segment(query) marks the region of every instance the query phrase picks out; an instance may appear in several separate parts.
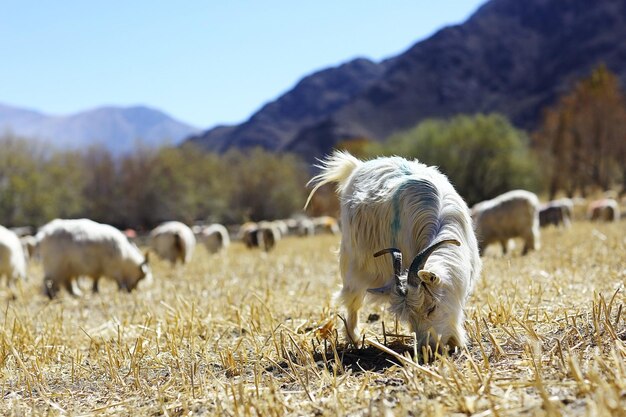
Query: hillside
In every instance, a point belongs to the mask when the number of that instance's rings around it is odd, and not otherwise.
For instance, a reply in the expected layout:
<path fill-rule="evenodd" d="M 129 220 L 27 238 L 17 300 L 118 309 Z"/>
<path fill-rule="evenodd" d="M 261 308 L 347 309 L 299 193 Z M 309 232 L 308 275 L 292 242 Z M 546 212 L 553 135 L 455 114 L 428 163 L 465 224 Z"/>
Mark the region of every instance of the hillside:
<path fill-rule="evenodd" d="M 83 148 L 93 144 L 102 144 L 114 154 L 121 154 L 132 150 L 137 140 L 149 146 L 167 143 L 179 143 L 186 137 L 197 131 L 194 127 L 184 124 L 157 110 L 141 106 L 123 108 L 117 107 L 103 107 L 66 116 L 54 116 L 0 104 L 0 134 L 9 131 L 19 136 L 38 139 L 49 142 L 62 149 L 74 149 Z"/>
<path fill-rule="evenodd" d="M 263 107 L 244 124 L 223 129 L 218 134 L 213 129 L 191 139 L 208 149 L 226 150 L 231 147 L 262 146 L 271 150 L 290 150 L 300 153 L 310 160 L 325 153 L 337 142 L 347 138 L 360 137 L 382 140 L 394 132 L 412 127 L 424 118 L 450 116 L 454 114 L 497 111 L 505 114 L 519 127 L 531 129 L 538 125 L 543 107 L 550 104 L 578 78 L 588 75 L 593 67 L 603 62 L 626 83 L 626 2 L 618 0 L 600 0 L 592 2 L 581 0 L 490 0 L 462 24 L 444 28 L 429 38 L 417 43 L 404 53 L 378 64 L 368 63 L 368 74 L 372 74 L 360 84 L 353 79 L 351 93 L 343 96 L 344 100 L 315 114 L 307 111 L 286 116 L 277 112 L 268 117 L 272 104 Z M 307 97 L 307 106 L 299 107 L 306 111 L 314 103 L 322 105 L 325 97 L 333 93 L 333 85 L 327 85 L 329 89 L 319 89 L 316 95 Z M 300 84 L 273 103 L 282 103 L 290 96 L 291 107 L 298 107 L 296 91 Z M 273 128 L 282 133 L 267 141 L 264 133 Z M 342 66 L 326 71 L 342 71 Z M 288 123 L 289 129 L 283 133 L 283 125 Z"/>
<path fill-rule="evenodd" d="M 351 101 L 357 94 L 380 78 L 384 74 L 385 64 L 378 64 L 366 59 L 356 59 L 335 68 L 326 69 L 305 77 L 292 89 L 277 99 L 265 105 L 248 120 L 238 126 L 219 126 L 188 139 L 192 142 L 199 144 L 206 149 L 214 151 L 224 151 L 232 147 L 242 148 L 258 146 L 273 150 L 279 149 L 296 137 L 304 127 L 315 125 L 331 115 Z"/>

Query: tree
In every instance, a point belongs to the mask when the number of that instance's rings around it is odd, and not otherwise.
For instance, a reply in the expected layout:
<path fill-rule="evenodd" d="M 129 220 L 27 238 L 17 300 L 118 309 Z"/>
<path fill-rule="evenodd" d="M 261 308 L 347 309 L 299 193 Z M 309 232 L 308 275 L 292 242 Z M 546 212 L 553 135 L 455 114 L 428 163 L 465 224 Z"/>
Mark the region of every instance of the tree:
<path fill-rule="evenodd" d="M 428 165 L 438 166 L 442 172 L 446 174 L 455 187 L 470 205 L 516 188 L 536 190 L 538 186 L 538 173 L 529 150 L 527 137 L 525 133 L 513 127 L 505 117 L 497 114 L 479 115 L 473 116 L 461 115 L 448 120 L 426 120 L 411 130 L 394 135 L 378 147 L 372 147 L 371 152 L 415 158 Z"/>
<path fill-rule="evenodd" d="M 223 175 L 231 178 L 232 192 L 230 199 L 230 209 L 227 220 L 232 222 L 268 220 L 286 217 L 302 209 L 305 199 L 305 186 L 308 175 L 302 161 L 292 154 L 274 154 L 258 148 L 246 151 L 230 151 L 225 156 L 226 168 Z"/>
<path fill-rule="evenodd" d="M 85 167 L 85 182 L 82 192 L 84 200 L 85 198 L 83 215 L 96 221 L 111 224 L 117 223 L 121 212 L 120 201 L 121 193 L 119 188 L 118 169 L 116 162 L 110 152 L 101 146 L 95 146 L 86 150 L 82 155 L 82 161 Z"/>
<path fill-rule="evenodd" d="M 560 99 L 556 105 L 545 111 L 543 124 L 533 137 L 533 145 L 541 154 L 546 166 L 553 168 L 548 172 L 549 180 L 549 191 L 551 198 L 561 189 L 571 196 L 578 191 L 584 195 L 590 188 L 597 187 L 606 190 L 621 180 L 626 191 L 626 102 L 617 77 L 601 64 L 588 77 L 576 83 L 572 90 Z"/>

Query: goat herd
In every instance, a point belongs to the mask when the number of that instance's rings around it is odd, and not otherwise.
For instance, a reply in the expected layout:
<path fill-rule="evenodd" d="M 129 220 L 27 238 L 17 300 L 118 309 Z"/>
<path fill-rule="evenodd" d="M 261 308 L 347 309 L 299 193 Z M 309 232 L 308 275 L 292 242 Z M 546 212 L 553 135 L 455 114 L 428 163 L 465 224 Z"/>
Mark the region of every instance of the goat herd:
<path fill-rule="evenodd" d="M 220 224 L 190 227 L 175 221 L 163 223 L 150 233 L 149 246 L 156 255 L 173 263 L 189 261 L 197 241 L 214 253 L 229 247 L 232 233 L 249 248 L 259 247 L 268 252 L 284 235 L 314 235 L 318 230 L 341 235 L 340 264 L 343 286 L 337 298 L 346 310 L 346 333 L 351 342 L 359 346 L 358 312 L 368 293 L 373 301 L 389 302 L 391 311 L 401 320 L 408 323 L 419 345 L 437 349 L 464 345 L 466 338 L 463 326 L 465 302 L 481 272 L 483 251 L 490 243 L 499 243 L 505 253 L 510 239 L 519 237 L 524 241 L 523 254 L 540 247 L 540 226 L 552 225 L 568 227 L 573 217 L 575 201 L 563 198 L 541 206 L 536 194 L 521 190 L 511 191 L 469 208 L 445 176 L 434 167 L 397 157 L 385 157 L 363 162 L 346 152 L 337 151 L 322 162 L 320 174 L 311 180 L 313 187 L 309 200 L 319 187 L 327 183 L 336 183 L 341 203 L 340 232 L 338 223 L 333 217 L 305 218 L 242 224 L 235 233 Z M 131 291 L 143 280 L 152 280 L 147 253 L 143 253 L 124 233 L 113 227 L 86 219 L 65 220 L 56 219 L 41 227 L 35 236 L 19 237 L 12 231 L 0 225 L 0 276 L 6 275 L 9 282 L 26 276 L 26 252 L 41 259 L 44 273 L 44 292 L 53 299 L 62 287 L 75 296 L 81 294 L 75 280 L 82 275 L 93 278 L 93 291 L 98 292 L 98 280 L 103 276 L 114 279 L 121 290 Z M 587 216 L 592 220 L 615 221 L 620 218 L 618 203 L 610 198 L 590 203 Z"/>

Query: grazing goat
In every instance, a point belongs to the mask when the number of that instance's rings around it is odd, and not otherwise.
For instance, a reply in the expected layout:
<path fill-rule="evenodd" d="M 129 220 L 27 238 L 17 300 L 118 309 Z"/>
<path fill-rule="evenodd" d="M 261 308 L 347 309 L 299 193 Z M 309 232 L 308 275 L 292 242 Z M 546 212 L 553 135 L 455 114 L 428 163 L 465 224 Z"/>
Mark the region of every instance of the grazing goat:
<path fill-rule="evenodd" d="M 472 209 L 472 214 L 479 243 L 479 248 L 481 255 L 488 245 L 498 241 L 502 247 L 503 253 L 507 253 L 507 244 L 509 239 L 519 237 L 524 239 L 523 256 L 530 250 L 538 250 L 540 246 L 539 217 L 539 199 L 534 193 L 523 190 L 513 190 L 489 200 L 476 204 Z"/>
<path fill-rule="evenodd" d="M 213 254 L 227 248 L 230 244 L 230 238 L 229 233 L 226 227 L 220 224 L 215 223 L 200 229 L 196 234 L 197 240 L 204 245 L 208 252 Z"/>
<path fill-rule="evenodd" d="M 263 249 L 266 252 L 270 251 L 275 245 L 280 238 L 280 231 L 273 225 L 269 222 L 261 222 L 257 223 L 251 222 L 247 222 L 241 226 L 239 234 L 240 234 L 241 239 L 247 248 L 254 248 L 258 247 Z"/>
<path fill-rule="evenodd" d="M 618 221 L 620 218 L 620 210 L 619 205 L 616 200 L 607 198 L 603 199 L 594 201 L 589 205 L 588 210 L 588 218 L 593 221 L 599 220 L 609 222 Z"/>
<path fill-rule="evenodd" d="M 21 242 L 16 233 L 0 225 L 0 278 L 5 275 L 7 279 L 7 283 L 11 284 L 18 279 L 26 279 L 26 259 L 24 250 Z"/>
<path fill-rule="evenodd" d="M 569 227 L 570 225 L 570 220 L 571 210 L 567 205 L 561 204 L 560 200 L 550 202 L 541 206 L 539 210 L 539 219 L 540 227 L 545 227 L 549 225 Z"/>
<path fill-rule="evenodd" d="M 574 200 L 570 198 L 564 198 L 566 197 L 554 200 L 548 203 L 551 206 L 560 206 L 563 208 L 564 216 L 571 222 L 574 218 Z"/>
<path fill-rule="evenodd" d="M 294 219 L 288 219 L 287 223 L 289 231 L 289 234 L 298 236 L 300 237 L 313 236 L 315 232 L 315 226 L 313 222 L 310 218 L 303 216 L 299 216 Z"/>
<path fill-rule="evenodd" d="M 374 295 L 374 301 L 388 301 L 392 312 L 401 320 L 408 322 L 419 346 L 442 347 L 464 346 L 466 339 L 463 323 L 465 302 L 480 273 L 482 265 L 468 207 L 444 175 L 435 168 L 399 157 L 378 158 L 370 161 L 362 161 L 345 152 L 336 151 L 318 167 L 323 171 L 308 182 L 314 186 L 307 201 L 307 205 L 318 188 L 330 182 L 336 182 L 341 202 L 341 217 L 342 233 L 340 251 L 340 269 L 343 280 L 343 287 L 336 297 L 347 310 L 346 329 L 349 340 L 359 345 L 361 337 L 358 328 L 358 313 L 368 292 Z M 384 253 L 390 253 L 392 257 L 379 257 Z"/>
<path fill-rule="evenodd" d="M 314 226 L 315 234 L 323 234 L 325 233 L 337 235 L 341 232 L 337 221 L 334 217 L 328 216 L 319 216 L 321 217 L 316 217 L 312 219 Z"/>
<path fill-rule="evenodd" d="M 78 276 L 89 276 L 94 280 L 92 290 L 98 293 L 98 282 L 101 276 L 106 276 L 115 280 L 120 290 L 132 291 L 142 279 L 151 280 L 151 274 L 147 259 L 135 245 L 129 242 L 122 232 L 109 225 L 102 224 L 86 219 L 65 220 L 57 219 L 43 226 L 36 235 L 38 251 L 42 261 L 44 273 L 44 291 L 50 298 L 54 298 L 62 285 L 73 295 L 79 295 L 80 291 L 74 285 Z"/>
<path fill-rule="evenodd" d="M 190 228 L 181 222 L 175 221 L 168 221 L 153 229 L 150 235 L 150 246 L 159 257 L 172 263 L 175 264 L 179 261 L 184 264 L 188 263 L 192 256 L 195 247 L 196 241 L 194 234 Z"/>

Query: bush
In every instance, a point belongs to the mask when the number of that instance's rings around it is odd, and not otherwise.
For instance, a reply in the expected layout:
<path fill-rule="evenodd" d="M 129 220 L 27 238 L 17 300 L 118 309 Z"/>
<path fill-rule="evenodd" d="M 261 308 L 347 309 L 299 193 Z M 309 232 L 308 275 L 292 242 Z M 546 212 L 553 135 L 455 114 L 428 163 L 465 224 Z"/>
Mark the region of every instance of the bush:
<path fill-rule="evenodd" d="M 251 220 L 255 221 L 288 217 L 295 212 L 301 211 L 305 200 L 305 185 L 308 178 L 308 172 L 303 162 L 293 154 L 275 154 L 258 148 L 247 151 L 230 151 L 225 156 L 225 163 L 228 168 L 224 173 L 231 177 L 232 192 L 230 199 L 230 210 L 226 219 L 231 222 L 238 222 L 244 220 Z"/>
<path fill-rule="evenodd" d="M 518 188 L 536 191 L 539 184 L 539 173 L 530 153 L 527 135 L 511 125 L 505 117 L 497 114 L 471 116 L 461 115 L 448 120 L 426 120 L 411 130 L 394 135 L 385 142 L 369 149 L 370 154 L 400 155 L 410 158 L 415 158 L 428 165 L 438 166 L 442 172 L 446 174 L 457 190 L 470 205 L 496 196 L 509 190 Z"/>

